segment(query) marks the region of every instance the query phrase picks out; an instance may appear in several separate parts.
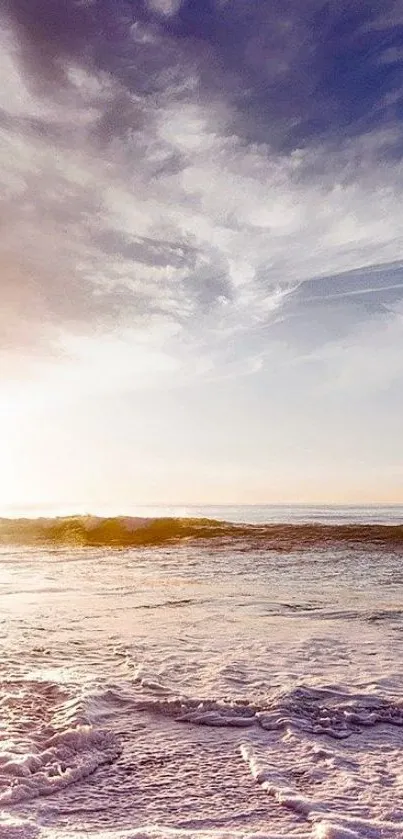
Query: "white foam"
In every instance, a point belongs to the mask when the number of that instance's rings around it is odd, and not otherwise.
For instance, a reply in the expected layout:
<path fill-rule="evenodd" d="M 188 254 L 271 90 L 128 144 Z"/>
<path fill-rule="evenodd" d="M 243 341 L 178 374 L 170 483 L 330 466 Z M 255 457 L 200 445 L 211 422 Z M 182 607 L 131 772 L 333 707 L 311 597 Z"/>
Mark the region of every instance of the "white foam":
<path fill-rule="evenodd" d="M 109 730 L 91 725 L 85 710 L 85 700 L 79 695 L 66 698 L 66 690 L 52 683 L 22 681 L 3 685 L 2 709 L 7 721 L 8 741 L 3 741 L 0 753 L 0 803 L 2 807 L 53 794 L 90 775 L 101 765 L 114 761 L 121 751 L 116 736 Z"/>
<path fill-rule="evenodd" d="M 311 832 L 296 830 L 291 833 L 259 832 L 232 829 L 222 830 L 213 828 L 204 830 L 192 829 L 176 829 L 162 826 L 145 825 L 137 828 L 120 830 L 101 830 L 91 834 L 91 839 L 311 839 Z M 39 839 L 89 839 L 88 832 L 73 831 L 74 833 L 62 829 L 49 832 L 44 830 Z"/>
<path fill-rule="evenodd" d="M 316 826 L 314 833 L 315 839 L 360 839 L 359 835 L 356 831 L 327 822 L 324 822 Z"/>
<path fill-rule="evenodd" d="M 43 749 L 37 753 L 19 756 L 3 764 L 0 771 L 0 804 L 3 806 L 29 800 L 41 796 L 51 795 L 80 780 L 91 774 L 100 766 L 116 759 L 121 751 L 116 739 L 111 732 L 94 729 L 89 726 L 79 726 L 60 733 L 48 739 Z"/>
<path fill-rule="evenodd" d="M 377 731 L 375 736 L 356 735 L 356 742 L 345 749 L 343 743 L 331 750 L 320 748 L 310 737 L 299 731 L 289 732 L 285 735 L 272 734 L 270 742 L 256 747 L 249 743 L 243 744 L 241 748 L 242 757 L 248 765 L 253 778 L 267 794 L 274 798 L 280 807 L 296 812 L 311 825 L 313 839 L 383 839 L 403 836 L 403 823 L 401 813 L 392 809 L 403 788 L 400 778 L 400 757 L 403 744 L 403 735 L 384 726 Z"/>
<path fill-rule="evenodd" d="M 102 709 L 104 702 L 128 703 L 134 711 L 170 717 L 179 722 L 191 723 L 195 725 L 245 728 L 255 726 L 269 732 L 284 732 L 296 730 L 317 735 L 326 735 L 335 740 L 344 740 L 361 730 L 385 723 L 397 728 L 403 727 L 403 703 L 368 694 L 356 694 L 328 689 L 300 688 L 290 692 L 279 692 L 257 702 L 238 701 L 229 699 L 203 698 L 181 695 L 176 696 L 170 691 L 145 685 L 142 681 L 138 685 L 142 690 L 122 693 L 110 691 L 108 696 L 93 699 Z M 159 696 L 164 692 L 173 694 L 167 698 Z"/>
<path fill-rule="evenodd" d="M 0 813 L 0 839 L 37 839 L 40 835 L 40 827 L 29 821 L 25 821 L 6 816 L 4 813 Z"/>
<path fill-rule="evenodd" d="M 150 552 L 105 551 L 51 555 L 40 551 L 7 562 L 8 592 L 1 596 L 4 641 L 1 671 L 2 734 L 10 740 L 0 745 L 0 792 L 6 796 L 0 807 L 27 817 L 27 823 L 0 822 L 0 839 L 225 839 L 280 836 L 284 839 L 401 839 L 403 835 L 403 772 L 403 712 L 401 605 L 401 558 L 367 558 L 364 553 L 295 557 L 232 551 L 191 547 Z M 116 732 L 125 750 L 115 766 L 107 766 L 86 784 L 79 781 L 118 755 Z M 239 745 L 244 741 L 255 782 L 239 756 Z M 171 608 L 180 598 L 193 603 L 191 610 Z M 159 608 L 143 609 L 145 602 Z"/>

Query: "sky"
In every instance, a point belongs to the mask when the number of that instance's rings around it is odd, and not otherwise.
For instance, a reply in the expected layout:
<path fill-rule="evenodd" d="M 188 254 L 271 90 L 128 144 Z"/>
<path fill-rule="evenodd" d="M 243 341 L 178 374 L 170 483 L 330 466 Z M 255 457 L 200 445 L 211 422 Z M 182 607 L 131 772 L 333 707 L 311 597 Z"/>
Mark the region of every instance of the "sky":
<path fill-rule="evenodd" d="M 398 503 L 403 495 L 403 0 L 107 0 L 2 0 L 0 16 L 0 510 L 33 505 L 128 510 L 140 503 Z"/>

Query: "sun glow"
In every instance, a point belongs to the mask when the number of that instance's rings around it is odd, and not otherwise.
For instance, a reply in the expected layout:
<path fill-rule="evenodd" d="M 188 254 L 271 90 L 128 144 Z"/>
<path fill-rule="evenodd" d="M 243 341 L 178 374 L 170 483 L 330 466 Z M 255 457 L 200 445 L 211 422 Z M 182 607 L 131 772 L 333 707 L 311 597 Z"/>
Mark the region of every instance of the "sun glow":
<path fill-rule="evenodd" d="M 24 505 L 29 499 L 41 497 L 41 480 L 40 455 L 38 449 L 38 436 L 41 426 L 39 421 L 41 412 L 41 400 L 33 395 L 29 387 L 21 385 L 12 387 L 4 386 L 0 399 L 0 513 L 5 515 L 12 507 Z"/>
<path fill-rule="evenodd" d="M 0 486 L 0 511 L 1 511 L 16 500 L 20 492 L 19 480 L 20 464 L 18 454 L 18 429 L 16 429 L 15 416 L 14 412 L 11 408 L 10 401 L 3 397 L 0 400 L 0 459 L 1 463 Z"/>

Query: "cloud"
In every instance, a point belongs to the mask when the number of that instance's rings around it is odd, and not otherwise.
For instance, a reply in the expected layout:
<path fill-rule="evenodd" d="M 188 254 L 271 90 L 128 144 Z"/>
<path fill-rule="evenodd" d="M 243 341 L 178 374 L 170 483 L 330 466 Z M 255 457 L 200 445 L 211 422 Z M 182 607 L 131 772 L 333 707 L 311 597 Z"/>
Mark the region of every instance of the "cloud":
<path fill-rule="evenodd" d="M 163 15 L 169 17 L 171 17 L 177 14 L 180 8 L 181 4 L 181 0 L 148 0 L 148 7 L 151 12 L 155 12 Z"/>
<path fill-rule="evenodd" d="M 300 358 L 298 362 L 312 368 L 321 382 L 320 389 L 328 394 L 348 394 L 351 410 L 355 412 L 355 406 L 375 393 L 385 399 L 386 413 L 391 412 L 394 417 L 401 411 L 401 387 L 403 379 L 403 360 L 401 350 L 403 338 L 403 318 L 400 313 L 393 318 L 378 320 L 362 321 L 354 331 L 346 331 L 335 341 L 322 344 L 310 353 Z M 376 413 L 382 413 L 382 405 L 376 404 Z"/>
<path fill-rule="evenodd" d="M 400 21 L 398 4 L 388 3 L 380 15 L 370 1 L 353 10 L 341 2 L 272 4 L 204 0 L 162 3 L 57 0 L 10 0 L 3 8 L 0 66 L 5 83 L 0 94 L 1 280 L 0 348 L 4 355 L 79 355 L 93 371 L 93 354 L 99 346 L 100 370 L 105 346 L 113 356 L 136 355 L 136 338 L 148 330 L 154 343 L 152 370 L 196 370 L 202 375 L 235 375 L 260 369 L 272 347 L 285 344 L 299 353 L 340 340 L 367 323 L 393 321 L 402 293 L 399 260 L 403 244 L 402 223 L 403 171 L 398 152 L 402 62 L 398 46 Z"/>
<path fill-rule="evenodd" d="M 269 333 L 272 338 L 298 346 L 303 354 L 323 346 L 338 344 L 351 334 L 360 334 L 363 328 L 374 331 L 387 329 L 400 319 L 400 309 L 403 298 L 403 264 L 399 261 L 390 265 L 377 265 L 335 275 L 304 281 L 287 297 L 276 321 L 271 327 Z"/>
<path fill-rule="evenodd" d="M 400 3 L 391 1 L 380 7 L 371 0 L 353 6 L 345 0 L 304 0 L 293 0 L 285 4 L 243 0 L 225 3 L 206 0 L 184 0 L 174 20 L 170 19 L 165 24 L 167 30 L 179 39 L 192 39 L 208 48 L 220 68 L 219 83 L 225 87 L 227 96 L 238 108 L 237 127 L 251 139 L 267 140 L 278 149 L 290 149 L 326 141 L 332 143 L 346 136 L 357 136 L 389 121 L 397 111 L 402 92 L 402 64 L 400 51 L 402 24 Z M 208 82 L 214 89 L 214 81 L 208 76 Z"/>

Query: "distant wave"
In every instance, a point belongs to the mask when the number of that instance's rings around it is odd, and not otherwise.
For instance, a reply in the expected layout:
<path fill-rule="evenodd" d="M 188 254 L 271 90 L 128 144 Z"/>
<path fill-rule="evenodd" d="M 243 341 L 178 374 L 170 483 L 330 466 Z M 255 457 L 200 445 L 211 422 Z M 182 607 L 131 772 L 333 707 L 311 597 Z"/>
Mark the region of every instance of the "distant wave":
<path fill-rule="evenodd" d="M 349 524 L 235 524 L 208 518 L 157 518 L 153 519 L 124 517 L 103 518 L 90 516 L 71 516 L 58 518 L 20 519 L 0 519 L 0 545 L 37 545 L 60 546 L 71 545 L 86 547 L 143 547 L 190 541 L 214 541 L 223 544 L 234 544 L 240 549 L 267 549 L 287 552 L 315 547 L 326 547 L 330 545 L 345 544 L 396 548 L 403 547 L 403 525 Z"/>

